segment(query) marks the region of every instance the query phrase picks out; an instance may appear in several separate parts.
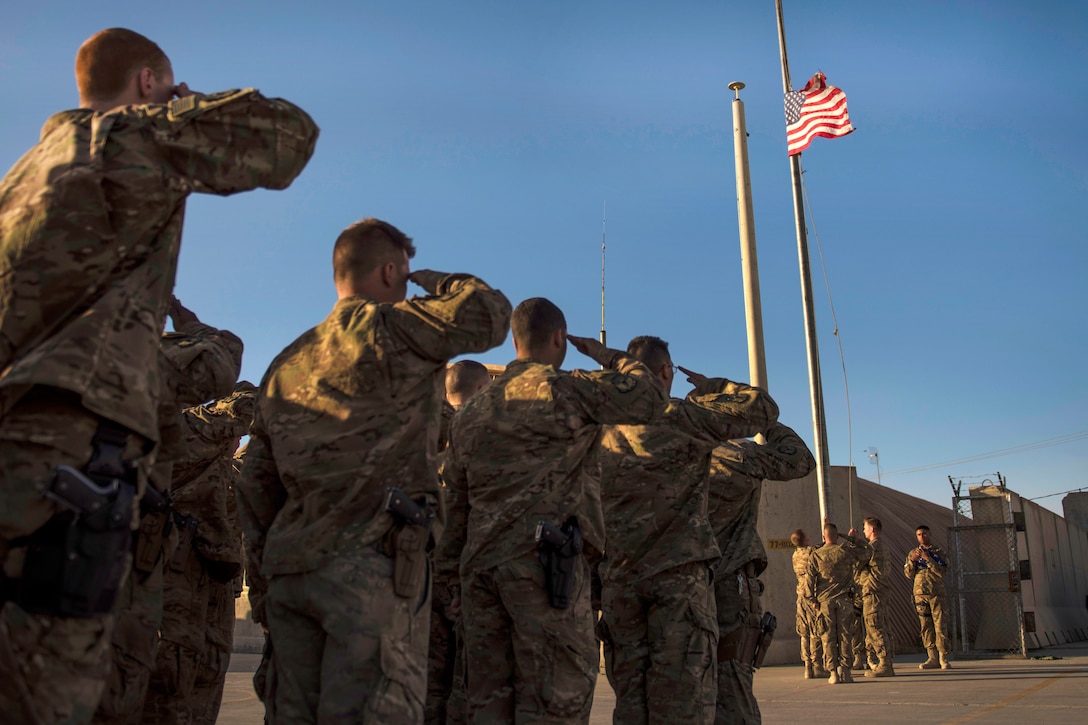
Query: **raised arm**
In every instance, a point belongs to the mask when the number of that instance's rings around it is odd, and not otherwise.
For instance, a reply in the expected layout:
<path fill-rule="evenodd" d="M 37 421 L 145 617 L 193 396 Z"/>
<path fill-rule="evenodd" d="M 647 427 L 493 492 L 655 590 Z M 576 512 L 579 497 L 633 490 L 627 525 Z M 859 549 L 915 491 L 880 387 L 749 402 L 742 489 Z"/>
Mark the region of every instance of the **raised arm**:
<path fill-rule="evenodd" d="M 393 332 L 421 358 L 444 362 L 461 354 L 482 352 L 502 344 L 510 328 L 511 304 L 502 292 L 492 288 L 479 278 L 465 274 L 449 274 L 427 270 L 417 270 L 409 278 L 428 292 L 427 296 L 408 299 L 393 306 L 391 318 Z"/>
<path fill-rule="evenodd" d="M 318 133 L 317 125 L 303 110 L 285 100 L 266 98 L 253 88 L 204 95 L 194 94 L 179 98 L 161 107 L 148 107 L 166 164 L 195 191 L 225 195 L 261 187 L 273 189 L 285 189 L 301 172 L 313 153 Z"/>
<path fill-rule="evenodd" d="M 642 424 L 651 423 L 662 415 L 669 401 L 662 387 L 655 382 L 649 369 L 635 358 L 624 352 L 608 348 L 591 338 L 568 336 L 572 344 L 581 352 L 589 356 L 607 369 L 597 371 L 576 370 L 562 380 L 570 387 L 571 397 L 586 419 L 602 424 Z"/>

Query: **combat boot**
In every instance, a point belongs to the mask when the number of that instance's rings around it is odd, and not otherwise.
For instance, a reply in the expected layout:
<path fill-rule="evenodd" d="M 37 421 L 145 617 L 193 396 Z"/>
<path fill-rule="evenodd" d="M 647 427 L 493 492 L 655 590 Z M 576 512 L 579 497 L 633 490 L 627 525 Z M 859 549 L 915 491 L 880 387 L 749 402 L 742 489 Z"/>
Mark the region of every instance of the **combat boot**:
<path fill-rule="evenodd" d="M 833 668 L 828 678 L 828 683 L 832 685 L 836 685 L 840 683 L 839 672 L 839 668 Z"/>
<path fill-rule="evenodd" d="M 806 663 L 804 667 L 805 667 L 804 672 L 804 679 L 814 679 L 814 672 L 813 667 L 810 663 Z"/>
<path fill-rule="evenodd" d="M 939 657 L 940 667 L 943 670 L 947 670 L 951 668 L 950 662 L 947 654 L 941 653 Z"/>
<path fill-rule="evenodd" d="M 839 679 L 841 683 L 850 683 L 854 682 L 850 668 L 844 666 L 840 668 L 840 675 Z"/>
<path fill-rule="evenodd" d="M 889 677 L 896 676 L 891 662 L 886 660 L 878 663 L 873 668 L 866 672 L 864 676 L 872 678 L 881 677 Z"/>
<path fill-rule="evenodd" d="M 814 678 L 820 679 L 829 677 L 829 672 L 823 668 L 818 665 L 816 665 L 813 670 Z"/>
<path fill-rule="evenodd" d="M 864 658 L 860 655 L 855 657 L 853 662 L 852 669 L 855 670 L 864 670 L 866 667 L 866 663 Z"/>
<path fill-rule="evenodd" d="M 925 670 L 928 669 L 937 669 L 941 667 L 941 663 L 935 650 L 930 650 L 928 653 L 928 659 L 923 663 L 919 665 L 919 669 Z"/>

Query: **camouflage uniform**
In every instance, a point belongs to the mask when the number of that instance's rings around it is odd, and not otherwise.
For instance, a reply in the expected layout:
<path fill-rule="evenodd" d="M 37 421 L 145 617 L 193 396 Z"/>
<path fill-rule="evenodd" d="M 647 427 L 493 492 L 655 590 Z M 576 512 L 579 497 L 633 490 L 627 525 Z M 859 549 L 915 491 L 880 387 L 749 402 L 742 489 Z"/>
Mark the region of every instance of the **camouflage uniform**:
<path fill-rule="evenodd" d="M 460 618 L 453 616 L 452 605 L 460 596 L 459 560 L 461 552 L 451 550 L 448 545 L 449 537 L 443 537 L 434 551 L 434 573 L 432 589 L 427 694 L 424 723 L 428 725 L 461 725 L 467 721 L 463 637 L 459 636 Z M 444 455 L 449 439 L 449 429 L 456 410 L 447 402 L 443 402 L 439 443 L 440 460 Z M 443 484 L 447 517 L 454 517 L 453 510 L 464 508 L 464 499 Z"/>
<path fill-rule="evenodd" d="M 714 591 L 717 608 L 717 620 L 721 637 L 718 651 L 716 725 L 731 723 L 761 723 L 761 715 L 753 691 L 754 669 L 751 662 L 741 661 L 753 653 L 763 613 L 760 600 L 763 584 L 757 578 L 767 567 L 767 556 L 756 527 L 763 479 L 783 481 L 805 477 L 815 466 L 815 460 L 802 439 L 790 428 L 780 423 L 764 427 L 765 445 L 747 440 L 730 441 L 714 450 L 711 463 L 709 493 L 709 516 L 723 557 L 714 566 Z"/>
<path fill-rule="evenodd" d="M 852 658 L 852 670 L 864 670 L 868 661 L 865 631 L 864 614 L 864 604 L 860 577 L 862 562 L 860 561 L 855 564 L 854 583 L 850 593 L 854 609 L 854 626 Z"/>
<path fill-rule="evenodd" d="M 164 610 L 158 654 L 144 709 L 144 719 L 164 724 L 209 721 L 197 715 L 212 710 L 211 723 L 218 708 L 217 685 L 225 674 L 225 656 L 229 656 L 230 634 L 223 644 L 221 600 L 230 601 L 232 627 L 234 579 L 241 570 L 241 536 L 229 512 L 233 507 L 233 455 L 240 436 L 247 432 L 252 416 L 256 391 L 245 383 L 235 394 L 211 404 L 185 410 L 181 454 L 173 465 L 173 486 L 175 519 L 182 530 L 187 516 L 196 522 L 191 534 L 183 533 L 183 541 L 165 567 L 163 588 Z M 211 692 L 197 692 L 200 681 L 209 682 Z M 206 640 L 210 637 L 220 646 L 208 648 Z"/>
<path fill-rule="evenodd" d="M 819 605 L 818 626 L 820 630 L 824 652 L 824 667 L 835 678 L 848 682 L 852 681 L 850 674 L 852 662 L 855 619 L 851 590 L 853 585 L 855 565 L 859 558 L 868 554 L 868 546 L 863 544 L 855 546 L 851 543 L 844 545 L 826 543 L 813 551 L 806 577 L 806 597 L 811 607 L 814 602 Z"/>
<path fill-rule="evenodd" d="M 399 597 L 394 590 L 391 543 L 403 530 L 382 507 L 389 486 L 399 487 L 411 497 L 440 503 L 436 456 L 445 365 L 452 356 L 483 351 L 503 342 L 512 310 L 506 298 L 475 277 L 416 270 L 412 277 L 432 294 L 388 305 L 359 296 L 340 299 L 323 323 L 303 334 L 273 361 L 263 381 L 238 494 L 248 556 L 262 565 L 250 576 L 268 578 L 265 611 L 275 654 L 275 718 L 284 722 L 339 721 L 397 723 L 422 721 L 425 701 L 430 594 L 424 578 Z M 433 536 L 438 539 L 446 516 L 440 507 Z"/>
<path fill-rule="evenodd" d="M 889 578 L 890 573 L 888 552 L 881 537 L 877 537 L 868 543 L 871 553 L 867 559 L 863 560 L 858 580 L 860 585 L 863 602 L 863 613 L 866 649 L 876 661 L 876 665 L 871 671 L 875 677 L 884 674 L 893 674 L 893 650 L 887 620 L 887 599 L 890 588 Z"/>
<path fill-rule="evenodd" d="M 668 401 L 645 367 L 627 354 L 604 348 L 597 361 L 613 370 L 566 372 L 533 360 L 515 360 L 499 377 L 462 407 L 454 421 L 443 477 L 452 492 L 468 501 L 450 521 L 444 546 L 463 551 L 460 562 L 464 632 L 467 657 L 469 711 L 472 722 L 587 722 L 599 666 L 586 556 L 577 556 L 569 608 L 551 608 L 534 534 L 540 520 L 560 526 L 574 516 L 582 532 L 587 556 L 598 557 L 605 540 L 599 483 L 586 464 L 603 424 L 650 423 L 660 415 Z"/>
<path fill-rule="evenodd" d="M 681 719 L 710 725 L 714 720 L 718 631 L 709 569 L 721 556 L 707 510 L 708 476 L 713 448 L 731 438 L 756 434 L 777 418 L 779 408 L 764 392 L 748 386 L 719 379 L 707 381 L 687 400 L 671 399 L 661 419 L 650 425 L 609 426 L 604 429 L 598 453 L 607 550 L 600 566 L 603 617 L 600 629 L 605 646 L 606 672 L 616 694 L 615 720 L 634 724 Z"/>
<path fill-rule="evenodd" d="M 136 723 L 140 721 L 158 645 L 163 616 L 163 565 L 177 543 L 177 532 L 168 525 L 169 512 L 144 515 L 137 535 L 133 571 L 121 591 L 112 638 L 112 663 L 106 688 L 92 721 L 98 725 Z M 162 490 L 169 489 L 172 468 L 182 445 L 180 408 L 230 394 L 240 369 L 243 349 L 242 341 L 232 333 L 198 322 L 189 322 L 173 333 L 164 334 L 161 340 L 163 384 L 159 415 L 161 440 L 149 485 Z"/>
<path fill-rule="evenodd" d="M 933 561 L 928 562 L 921 558 L 916 562 L 912 562 L 908 553 L 904 566 L 904 575 L 913 581 L 913 596 L 920 623 L 922 642 L 928 653 L 929 661 L 936 662 L 938 654 L 942 666 L 946 666 L 950 649 L 945 611 L 945 590 L 943 578 L 948 570 L 947 558 L 937 546 L 929 547 Z"/>
<path fill-rule="evenodd" d="M 164 105 L 128 106 L 101 113 L 79 109 L 56 114 L 44 125 L 40 142 L 17 162 L 0 183 L 0 361 L 0 552 L 8 578 L 22 578 L 18 540 L 42 527 L 60 508 L 39 495 L 57 465 L 87 466 L 95 432 L 111 426 L 129 431 L 125 460 L 143 459 L 158 439 L 159 337 L 175 273 L 186 196 L 193 191 L 227 194 L 263 186 L 283 189 L 296 177 L 311 156 L 318 131 L 307 115 L 285 101 L 267 100 L 252 90 L 183 98 Z M 0 710 L 23 721 L 88 722 L 105 688 L 113 614 L 83 618 L 31 614 L 7 600 L 0 615 Z M 135 480 L 137 497 L 143 494 L 143 477 Z M 150 457 L 139 464 L 146 476 Z"/>
<path fill-rule="evenodd" d="M 796 630 L 800 640 L 800 657 L 806 668 L 806 677 L 818 670 L 822 670 L 824 665 L 823 648 L 817 613 L 813 611 L 811 604 L 806 598 L 807 574 L 812 554 L 817 547 L 811 546 L 801 546 L 796 548 L 792 556 L 793 569 L 797 579 L 796 604 Z"/>

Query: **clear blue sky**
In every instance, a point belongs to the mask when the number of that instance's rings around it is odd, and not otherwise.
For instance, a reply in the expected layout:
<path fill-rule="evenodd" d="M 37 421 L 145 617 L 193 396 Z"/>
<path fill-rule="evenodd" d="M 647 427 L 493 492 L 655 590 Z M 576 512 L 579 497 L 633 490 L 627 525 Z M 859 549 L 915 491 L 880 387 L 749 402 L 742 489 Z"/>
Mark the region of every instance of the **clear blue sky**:
<path fill-rule="evenodd" d="M 251 85 L 304 106 L 323 129 L 313 161 L 289 191 L 191 198 L 176 294 L 208 322 L 237 332 L 246 342 L 244 376 L 257 381 L 276 352 L 326 315 L 335 298 L 330 277 L 330 246 L 341 228 L 365 215 L 388 219 L 417 240 L 416 267 L 477 273 L 516 301 L 543 294 L 565 309 L 572 332 L 595 337 L 599 328 L 601 212 L 608 207 L 608 335 L 614 347 L 641 333 L 669 339 L 676 362 L 708 374 L 748 379 L 736 206 L 729 81 L 742 80 L 747 116 L 770 384 L 786 422 L 812 442 L 804 336 L 773 0 L 737 2 L 482 2 L 202 2 L 155 4 L 119 0 L 105 5 L 66 1 L 11 4 L 0 27 L 0 165 L 6 170 L 33 142 L 50 113 L 77 105 L 72 66 L 78 44 L 101 27 L 126 26 L 155 39 L 172 59 L 178 80 L 204 92 Z M 832 464 L 856 463 L 862 476 L 877 478 L 863 450 L 876 445 L 887 474 L 1088 431 L 1086 237 L 1082 199 L 1088 189 L 1084 81 L 1088 60 L 1088 3 L 1010 0 L 883 2 L 785 0 L 793 86 L 800 87 L 818 68 L 847 93 L 856 133 L 840 140 L 817 140 L 802 156 L 846 357 L 852 417 L 852 440 L 834 326 L 813 239 L 811 244 Z M 1011 488 L 1029 497 L 1088 486 L 1088 438 L 1061 445 L 886 478 L 884 483 L 949 506 L 948 478 L 1003 472 Z M 503 364 L 514 356 L 510 341 L 481 360 Z M 571 350 L 568 367 L 593 365 Z M 1040 502 L 1060 512 L 1060 496 Z"/>

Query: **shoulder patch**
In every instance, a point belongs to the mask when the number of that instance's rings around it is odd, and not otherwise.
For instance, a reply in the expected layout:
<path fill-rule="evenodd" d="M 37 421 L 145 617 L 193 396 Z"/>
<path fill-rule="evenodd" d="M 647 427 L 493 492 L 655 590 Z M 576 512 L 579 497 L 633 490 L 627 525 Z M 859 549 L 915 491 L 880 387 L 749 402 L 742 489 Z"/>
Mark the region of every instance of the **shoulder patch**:
<path fill-rule="evenodd" d="M 169 119 L 174 120 L 193 115 L 243 98 L 252 97 L 259 92 L 253 88 L 226 91 L 203 95 L 195 93 L 189 96 L 172 100 L 167 105 Z"/>
<path fill-rule="evenodd" d="M 629 393 L 636 387 L 637 382 L 632 376 L 625 374 L 619 373 L 612 376 L 612 382 L 614 387 L 621 393 Z"/>

